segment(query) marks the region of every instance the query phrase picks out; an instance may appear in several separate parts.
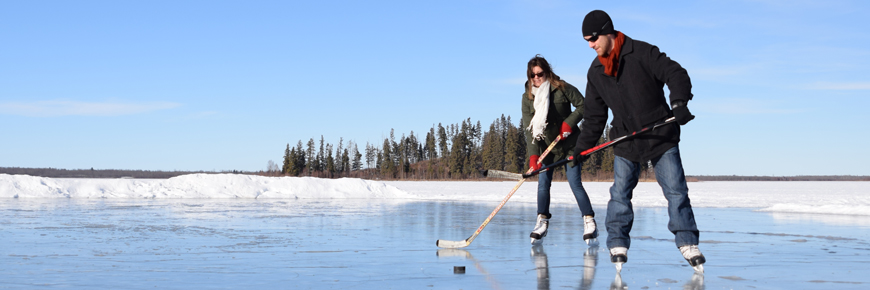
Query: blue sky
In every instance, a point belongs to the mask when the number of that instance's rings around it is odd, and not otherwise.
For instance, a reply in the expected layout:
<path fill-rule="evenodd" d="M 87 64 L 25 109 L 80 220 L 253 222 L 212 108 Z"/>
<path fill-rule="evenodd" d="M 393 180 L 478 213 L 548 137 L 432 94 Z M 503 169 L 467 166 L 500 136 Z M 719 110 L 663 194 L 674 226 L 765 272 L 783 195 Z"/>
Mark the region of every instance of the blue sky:
<path fill-rule="evenodd" d="M 330 143 L 353 140 L 363 148 L 367 142 L 380 145 L 393 128 L 397 135 L 426 133 L 434 124 L 455 124 L 469 118 L 486 126 L 504 113 L 518 122 L 526 62 L 537 53 L 546 57 L 561 77 L 584 91 L 586 71 L 595 54 L 582 39 L 581 22 L 587 12 L 601 8 L 612 16 L 616 29 L 635 39 L 651 42 L 685 67 L 692 78 L 694 98 L 689 107 L 698 118 L 683 127 L 681 149 L 687 175 L 870 175 L 868 96 L 870 92 L 870 4 L 865 1 L 770 1 L 187 1 L 6 1 L 0 7 L 0 167 L 31 167 L 166 170 L 264 170 L 269 160 L 280 163 L 285 145 L 323 136 Z"/>

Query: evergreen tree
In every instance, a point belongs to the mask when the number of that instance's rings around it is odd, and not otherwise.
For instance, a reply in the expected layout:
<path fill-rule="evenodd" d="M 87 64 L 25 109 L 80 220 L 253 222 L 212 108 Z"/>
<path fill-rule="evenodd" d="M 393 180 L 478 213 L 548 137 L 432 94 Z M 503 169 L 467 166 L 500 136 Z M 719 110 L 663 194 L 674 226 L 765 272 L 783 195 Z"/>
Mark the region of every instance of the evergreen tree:
<path fill-rule="evenodd" d="M 306 161 L 305 155 L 303 149 L 303 144 L 301 140 L 299 140 L 295 149 L 296 150 L 291 150 L 291 155 L 295 161 L 291 169 L 290 175 L 297 176 L 303 173 L 306 165 L 305 163 Z M 294 154 L 295 151 L 295 156 Z"/>
<path fill-rule="evenodd" d="M 335 164 L 335 172 L 343 172 L 345 171 L 344 167 L 344 163 L 342 158 L 342 154 L 344 150 L 343 147 L 343 138 L 340 138 L 340 140 L 336 147 L 334 160 Z"/>
<path fill-rule="evenodd" d="M 341 160 L 340 164 L 341 164 L 339 172 L 346 173 L 350 172 L 351 168 L 351 162 L 349 153 L 349 149 L 344 149 L 341 156 Z"/>
<path fill-rule="evenodd" d="M 377 167 L 376 159 L 377 159 L 376 155 L 374 151 L 374 146 L 367 142 L 365 152 L 367 153 L 365 154 L 366 160 L 366 168 L 370 168 L 368 169 L 375 168 L 371 165 L 375 164 L 375 167 Z"/>
<path fill-rule="evenodd" d="M 468 125 L 463 121 L 461 129 L 457 130 L 457 134 L 452 138 L 452 145 L 449 157 L 449 171 L 452 178 L 463 178 L 463 174 L 469 170 L 465 167 L 469 165 L 469 150 L 471 143 L 467 135 L 468 129 Z"/>
<path fill-rule="evenodd" d="M 418 162 L 422 160 L 421 153 L 418 149 L 420 147 L 419 142 L 413 131 L 411 131 L 407 139 L 407 143 L 405 145 L 406 151 L 408 152 L 407 156 L 409 163 L 414 163 Z"/>
<path fill-rule="evenodd" d="M 362 160 L 361 162 L 362 155 L 359 151 L 355 142 L 353 145 L 351 151 L 353 155 L 351 171 L 357 171 L 362 170 Z"/>
<path fill-rule="evenodd" d="M 380 172 L 383 177 L 388 178 L 394 178 L 397 172 L 396 165 L 393 160 L 394 160 L 392 145 L 393 142 L 390 141 L 390 139 L 385 139 L 384 142 L 382 152 L 380 159 Z"/>
<path fill-rule="evenodd" d="M 290 151 L 285 161 L 286 171 L 282 173 L 284 173 L 284 175 L 295 175 L 295 169 L 297 165 L 297 155 L 296 148 L 294 147 L 290 147 Z"/>
<path fill-rule="evenodd" d="M 325 141 L 323 135 L 321 135 L 319 151 L 317 153 L 316 160 L 317 158 L 316 164 L 315 162 L 316 166 L 315 170 L 318 172 L 322 172 L 325 171 L 325 165 L 326 161 L 325 154 Z"/>
<path fill-rule="evenodd" d="M 326 151 L 324 152 L 324 156 L 326 156 L 324 164 L 324 170 L 327 174 L 328 177 L 333 177 L 336 171 L 336 167 L 335 160 L 332 154 L 333 149 L 331 144 L 327 143 L 325 147 L 326 147 Z"/>
<path fill-rule="evenodd" d="M 307 176 L 311 176 L 316 169 L 317 165 L 316 164 L 316 155 L 315 142 L 312 137 L 307 144 L 306 158 L 307 162 Z"/>
<path fill-rule="evenodd" d="M 515 127 L 512 123 L 508 122 L 507 127 L 505 147 L 505 170 L 510 172 L 519 173 L 524 170 L 526 159 L 526 148 L 524 132 L 519 128 Z"/>
<path fill-rule="evenodd" d="M 496 121 L 490 127 L 490 131 L 485 133 L 482 147 L 483 163 L 483 167 L 486 169 L 504 170 L 504 160 L 505 162 L 504 153 L 504 146 L 501 134 L 497 128 L 498 125 Z"/>
<path fill-rule="evenodd" d="M 291 150 L 288 142 L 287 144 L 284 155 L 283 160 L 283 164 L 281 172 L 283 174 L 288 174 L 290 171 L 291 165 L 293 161 L 291 155 Z"/>
<path fill-rule="evenodd" d="M 448 157 L 449 155 L 448 140 L 448 135 L 445 128 L 443 127 L 441 123 L 439 123 L 438 126 L 438 136 L 439 142 L 440 156 L 444 157 Z"/>
<path fill-rule="evenodd" d="M 436 138 L 435 131 L 435 127 L 433 126 L 430 130 L 426 137 L 426 141 L 425 152 L 426 152 L 425 159 L 430 160 L 434 159 L 438 157 L 437 152 Z"/>

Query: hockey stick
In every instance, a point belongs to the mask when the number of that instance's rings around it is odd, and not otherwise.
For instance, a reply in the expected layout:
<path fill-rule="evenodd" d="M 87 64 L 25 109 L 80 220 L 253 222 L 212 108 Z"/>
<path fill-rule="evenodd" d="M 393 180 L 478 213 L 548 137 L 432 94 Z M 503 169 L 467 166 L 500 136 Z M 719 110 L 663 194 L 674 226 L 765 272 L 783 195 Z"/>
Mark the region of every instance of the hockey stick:
<path fill-rule="evenodd" d="M 664 121 L 631 133 L 631 134 L 617 138 L 581 152 L 581 155 L 588 155 L 596 152 L 641 134 L 652 131 L 656 128 L 675 122 L 675 118 L 671 117 Z M 573 160 L 573 156 L 568 157 L 570 158 L 558 161 L 534 171 L 522 175 L 522 178 L 528 178 L 550 169 L 559 167 Z"/>
<path fill-rule="evenodd" d="M 475 239 L 491 220 L 506 203 L 524 182 L 526 180 L 523 178 L 516 184 L 510 192 L 479 227 L 469 238 L 461 241 L 437 240 L 435 245 L 442 248 L 458 248 L 467 247 Z M 562 138 L 561 133 L 548 147 L 540 156 L 537 164 L 540 164 L 544 158 L 555 146 Z M 534 172 L 533 168 L 529 168 L 528 173 Z"/>

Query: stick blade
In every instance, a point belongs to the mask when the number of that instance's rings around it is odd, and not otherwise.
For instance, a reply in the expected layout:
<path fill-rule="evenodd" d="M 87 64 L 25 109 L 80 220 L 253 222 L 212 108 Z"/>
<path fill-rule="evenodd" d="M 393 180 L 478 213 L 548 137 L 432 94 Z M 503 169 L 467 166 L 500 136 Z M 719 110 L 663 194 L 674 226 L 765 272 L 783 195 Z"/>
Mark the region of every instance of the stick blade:
<path fill-rule="evenodd" d="M 436 241 L 436 246 L 442 248 L 461 248 L 466 247 L 470 244 L 466 241 L 468 240 L 459 241 L 439 240 Z"/>

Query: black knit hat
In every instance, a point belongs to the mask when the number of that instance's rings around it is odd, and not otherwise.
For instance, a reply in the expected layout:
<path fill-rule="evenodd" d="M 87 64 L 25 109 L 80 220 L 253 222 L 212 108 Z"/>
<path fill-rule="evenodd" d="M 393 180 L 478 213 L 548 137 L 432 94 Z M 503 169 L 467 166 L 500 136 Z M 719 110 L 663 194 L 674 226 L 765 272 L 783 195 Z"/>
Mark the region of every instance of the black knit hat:
<path fill-rule="evenodd" d="M 609 15 L 605 12 L 601 10 L 595 10 L 588 13 L 585 17 L 583 21 L 582 28 L 583 36 L 593 36 L 600 35 L 611 34 L 615 33 L 614 26 L 612 21 Z"/>

